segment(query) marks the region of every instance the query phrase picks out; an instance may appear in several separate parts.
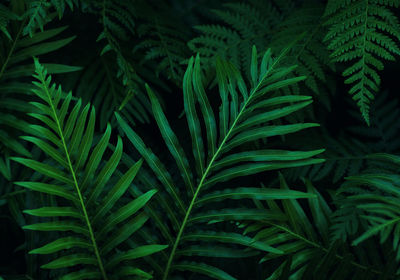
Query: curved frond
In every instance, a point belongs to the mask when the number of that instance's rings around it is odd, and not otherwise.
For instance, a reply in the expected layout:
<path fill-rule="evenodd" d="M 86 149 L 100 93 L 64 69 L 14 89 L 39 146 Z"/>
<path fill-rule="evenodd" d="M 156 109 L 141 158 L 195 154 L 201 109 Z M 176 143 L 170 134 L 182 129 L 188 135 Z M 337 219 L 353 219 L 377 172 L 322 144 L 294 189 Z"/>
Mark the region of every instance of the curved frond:
<path fill-rule="evenodd" d="M 25 18 L 26 24 L 23 30 L 23 35 L 28 35 L 28 33 L 31 38 L 35 34 L 38 28 L 42 33 L 44 30 L 44 26 L 51 21 L 55 17 L 50 13 L 55 10 L 60 20 L 63 15 L 67 5 L 72 11 L 75 6 L 79 6 L 79 0 L 26 0 L 26 5 L 27 9 L 23 16 Z"/>
<path fill-rule="evenodd" d="M 387 154 L 374 154 L 369 157 L 381 161 L 386 164 L 378 170 L 367 171 L 362 174 L 347 177 L 346 181 L 338 191 L 338 194 L 346 194 L 346 196 L 337 202 L 341 209 L 348 209 L 358 215 L 351 220 L 346 218 L 349 216 L 337 214 L 337 219 L 343 223 L 338 222 L 338 226 L 344 227 L 348 228 L 347 235 L 353 238 L 352 245 L 356 246 L 375 235 L 379 235 L 381 244 L 390 239 L 396 255 L 396 262 L 400 260 L 400 249 L 399 245 L 400 235 L 400 212 L 399 203 L 400 199 L 399 182 L 400 178 L 398 173 L 400 161 L 400 157 L 395 155 Z M 354 226 L 350 225 L 351 221 Z M 347 237 L 344 233 L 342 236 Z"/>
<path fill-rule="evenodd" d="M 371 161 L 368 156 L 371 152 L 370 147 L 356 138 L 351 137 L 347 134 L 337 135 L 334 137 L 326 132 L 314 134 L 310 137 L 311 141 L 304 146 L 312 147 L 319 145 L 324 147 L 327 151 L 323 154 L 324 162 L 310 166 L 295 168 L 283 171 L 283 173 L 288 181 L 295 181 L 302 177 L 308 178 L 314 182 L 320 181 L 327 178 L 331 180 L 333 184 L 340 182 L 344 176 L 348 176 L 356 174 Z"/>
<path fill-rule="evenodd" d="M 220 24 L 194 26 L 201 34 L 201 35 L 189 41 L 188 46 L 195 53 L 199 53 L 202 57 L 202 63 L 208 66 L 213 65 L 213 61 L 217 56 L 230 61 L 240 70 L 246 70 L 250 69 L 251 55 L 248 51 L 254 45 L 259 49 L 264 50 L 272 35 L 272 31 L 284 17 L 279 11 L 272 1 L 251 1 L 248 3 L 228 3 L 224 4 L 224 9 L 216 10 L 211 11 L 223 22 Z"/>
<path fill-rule="evenodd" d="M 8 155 L 19 154 L 30 157 L 30 153 L 17 138 L 20 133 L 27 130 L 26 113 L 34 111 L 34 107 L 30 106 L 26 101 L 30 98 L 32 86 L 27 80 L 34 72 L 34 66 L 31 62 L 32 56 L 39 56 L 48 54 L 60 49 L 68 44 L 75 38 L 74 36 L 61 39 L 55 38 L 64 31 L 66 27 L 53 28 L 33 35 L 32 37 L 27 36 L 23 36 L 24 21 L 18 21 L 17 19 L 10 22 L 14 23 L 8 29 L 11 40 L 7 38 L 8 36 L 2 34 L 0 48 L 0 110 L 0 149 L 5 156 L 0 158 L 0 170 L 1 174 L 11 181 L 11 173 Z M 78 70 L 81 68 L 65 65 L 48 63 L 44 65 L 48 68 L 49 73 L 65 73 Z"/>
<path fill-rule="evenodd" d="M 32 143 L 44 152 L 51 162 L 41 162 L 35 159 L 13 158 L 13 160 L 43 175 L 41 180 L 16 182 L 14 184 L 30 190 L 54 196 L 57 205 L 25 210 L 24 213 L 38 217 L 43 217 L 44 222 L 23 226 L 25 230 L 47 231 L 58 232 L 57 239 L 31 251 L 30 254 L 56 254 L 56 258 L 40 267 L 47 269 L 72 268 L 61 279 L 109 279 L 111 275 L 120 278 L 130 274 L 135 267 L 132 263 L 127 266 L 127 262 L 158 252 L 166 247 L 162 245 L 144 245 L 128 250 L 123 249 L 122 244 L 148 220 L 147 214 L 140 211 L 156 192 L 152 190 L 123 204 L 122 199 L 140 168 L 142 161 L 136 163 L 119 177 L 114 174 L 122 155 L 122 140 L 118 138 L 116 148 L 108 160 L 103 159 L 112 133 L 110 125 L 97 143 L 93 142 L 95 126 L 95 109 L 88 105 L 83 108 L 80 100 L 72 107 L 72 93 L 63 98 L 61 88 L 51 83 L 51 76 L 47 75 L 47 70 L 35 60 L 36 71 L 33 92 L 42 102 L 32 102 L 32 105 L 38 108 L 40 112 L 29 114 L 40 123 L 30 126 L 34 132 L 32 136 L 26 136 L 22 138 Z M 119 229 L 115 230 L 116 225 Z"/>
<path fill-rule="evenodd" d="M 171 80 L 178 85 L 180 85 L 184 74 L 184 67 L 182 63 L 189 55 L 189 50 L 186 43 L 188 40 L 188 35 L 181 31 L 179 27 L 182 26 L 182 22 L 175 22 L 171 20 L 169 14 L 167 20 L 159 15 L 154 15 L 152 20 L 143 24 L 138 27 L 138 34 L 141 40 L 134 48 L 133 52 L 139 52 L 144 53 L 141 63 L 152 61 L 156 61 L 156 75 L 162 74 L 167 75 L 167 79 Z"/>
<path fill-rule="evenodd" d="M 307 179 L 305 183 L 309 194 L 313 194 L 316 196 L 308 199 L 307 208 L 295 200 L 283 200 L 281 206 L 270 200 L 266 206 L 260 204 L 259 208 L 269 211 L 273 209 L 281 213 L 289 219 L 282 221 L 275 221 L 271 219 L 249 224 L 246 228 L 244 234 L 251 237 L 257 241 L 281 250 L 284 254 L 267 253 L 259 262 L 268 265 L 270 261 L 279 260 L 284 255 L 281 265 L 267 278 L 268 280 L 281 279 L 318 279 L 322 276 L 327 279 L 360 279 L 373 276 L 380 280 L 384 276 L 395 275 L 394 271 L 384 271 L 385 264 L 383 260 L 378 263 L 372 262 L 362 256 L 368 253 L 369 248 L 359 248 L 354 252 L 350 251 L 341 241 L 329 241 L 332 211 L 327 202 Z M 280 176 L 281 189 L 289 190 L 284 178 Z M 393 263 L 390 259 L 387 263 Z M 375 268 L 379 266 L 381 270 Z"/>
<path fill-rule="evenodd" d="M 274 50 L 279 51 L 283 49 L 300 34 L 303 34 L 303 37 L 295 43 L 287 57 L 288 63 L 297 64 L 298 66 L 294 71 L 296 75 L 302 75 L 307 76 L 305 84 L 314 94 L 318 99 L 321 94 L 321 85 L 327 83 L 327 72 L 332 66 L 330 62 L 329 52 L 323 43 L 323 39 L 326 32 L 325 28 L 322 23 L 322 16 L 324 7 L 318 2 L 312 1 L 290 14 L 284 21 L 277 26 L 274 36 L 272 37 L 270 46 Z"/>
<path fill-rule="evenodd" d="M 233 232 L 221 231 L 210 232 L 207 225 L 211 223 L 220 223 L 228 221 L 257 221 L 270 217 L 278 219 L 285 218 L 272 211 L 263 211 L 251 208 L 219 208 L 220 201 L 252 199 L 283 199 L 309 197 L 300 192 L 272 189 L 259 190 L 253 186 L 227 190 L 223 188 L 225 182 L 230 182 L 236 178 L 256 174 L 267 171 L 319 163 L 324 160 L 312 158 L 324 150 L 300 151 L 290 151 L 271 149 L 261 150 L 246 150 L 245 144 L 259 139 L 285 135 L 316 126 L 314 123 L 305 123 L 274 125 L 272 121 L 282 118 L 310 104 L 310 97 L 304 96 L 268 97 L 268 92 L 302 81 L 304 77 L 285 78 L 294 68 L 280 67 L 283 52 L 279 58 L 272 57 L 270 50 L 265 53 L 260 64 L 257 58 L 257 51 L 253 46 L 251 70 L 251 82 L 253 86 L 249 90 L 240 73 L 230 62 L 219 60 L 216 67 L 221 103 L 218 114 L 214 112 L 207 97 L 199 57 L 191 58 L 184 77 L 183 85 L 185 114 L 192 145 L 191 152 L 187 151 L 181 146 L 179 138 L 172 129 L 154 92 L 148 85 L 147 90 L 152 104 L 154 117 L 167 147 L 178 168 L 181 180 L 176 180 L 169 172 L 167 167 L 151 150 L 121 116 L 116 116 L 126 136 L 141 155 L 158 180 L 163 199 L 171 209 L 161 209 L 166 215 L 159 220 L 168 217 L 172 230 L 173 241 L 162 272 L 162 279 L 168 279 L 170 274 L 182 270 L 202 273 L 199 269 L 207 269 L 217 279 L 231 279 L 215 268 L 199 264 L 197 268 L 187 264 L 191 256 L 203 254 L 205 245 L 224 243 L 227 251 L 234 249 L 228 245 L 234 244 L 251 247 L 252 241 Z M 281 253 L 271 246 L 265 246 L 261 249 L 266 252 Z M 190 241 L 195 241 L 202 247 L 191 248 Z M 169 240 L 169 236 L 163 234 L 159 240 Z M 202 125 L 206 129 L 203 133 Z"/>
<path fill-rule="evenodd" d="M 329 31 L 324 39 L 329 43 L 328 47 L 332 52 L 331 56 L 334 62 L 349 64 L 342 74 L 346 78 L 345 83 L 351 85 L 349 92 L 357 103 L 364 119 L 368 125 L 370 124 L 369 113 L 370 107 L 370 103 L 374 98 L 374 94 L 378 91 L 381 80 L 378 71 L 382 71 L 384 66 L 382 60 L 395 60 L 395 55 L 400 55 L 400 49 L 398 43 L 400 39 L 400 25 L 398 20 L 390 8 L 393 7 L 399 7 L 399 1 L 383 0 L 384 1 L 368 0 L 331 0 L 328 5 L 325 14 L 327 18 L 326 23 L 329 27 Z"/>

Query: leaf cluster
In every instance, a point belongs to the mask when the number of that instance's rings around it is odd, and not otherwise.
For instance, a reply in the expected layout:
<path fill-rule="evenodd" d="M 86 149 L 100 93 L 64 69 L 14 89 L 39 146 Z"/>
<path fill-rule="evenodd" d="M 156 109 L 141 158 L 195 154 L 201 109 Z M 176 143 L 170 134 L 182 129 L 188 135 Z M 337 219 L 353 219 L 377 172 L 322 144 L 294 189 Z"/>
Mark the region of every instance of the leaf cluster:
<path fill-rule="evenodd" d="M 396 60 L 400 52 L 399 0 L 298 0 L 251 1 L 171 0 L 160 1 L 128 0 L 6 0 L 0 6 L 0 279 L 177 279 L 264 279 L 398 279 L 400 274 L 400 162 L 398 72 L 400 67 Z"/>

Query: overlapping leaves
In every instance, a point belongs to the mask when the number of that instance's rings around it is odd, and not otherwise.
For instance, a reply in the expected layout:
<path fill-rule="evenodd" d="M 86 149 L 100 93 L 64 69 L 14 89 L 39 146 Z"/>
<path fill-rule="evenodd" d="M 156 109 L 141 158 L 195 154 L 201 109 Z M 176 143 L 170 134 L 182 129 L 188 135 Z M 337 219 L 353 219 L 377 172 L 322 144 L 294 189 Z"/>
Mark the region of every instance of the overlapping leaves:
<path fill-rule="evenodd" d="M 203 63 L 209 66 L 211 66 L 215 57 L 219 56 L 229 60 L 240 70 L 248 71 L 251 63 L 251 54 L 248 50 L 254 45 L 259 49 L 263 49 L 271 38 L 272 31 L 284 17 L 284 13 L 280 13 L 274 2 L 282 2 L 280 1 L 250 1 L 239 3 L 225 3 L 223 9 L 211 10 L 222 23 L 220 24 L 213 24 L 194 26 L 201 34 L 201 35 L 189 41 L 188 46 L 193 52 L 198 53 L 203 57 Z"/>
<path fill-rule="evenodd" d="M 151 190 L 125 203 L 121 199 L 129 188 L 143 161 L 136 163 L 119 177 L 114 174 L 122 155 L 122 139 L 118 137 L 116 148 L 108 160 L 103 159 L 111 136 L 110 124 L 99 141 L 94 142 L 95 118 L 95 109 L 89 105 L 82 108 L 81 99 L 72 107 L 72 93 L 68 94 L 64 100 L 61 88 L 51 84 L 51 77 L 47 75 L 47 70 L 35 60 L 36 73 L 33 92 L 42 102 L 30 102 L 40 112 L 29 114 L 39 122 L 29 126 L 33 136 L 24 136 L 23 139 L 36 145 L 46 156 L 46 161 L 24 158 L 13 158 L 13 160 L 32 169 L 41 175 L 36 181 L 14 182 L 19 186 L 54 197 L 55 205 L 46 205 L 37 209 L 30 209 L 23 211 L 27 214 L 43 218 L 43 222 L 24 226 L 25 230 L 47 231 L 58 232 L 57 239 L 31 251 L 30 254 L 55 254 L 56 258 L 40 267 L 47 269 L 69 268 L 62 279 L 105 279 L 141 276 L 151 278 L 150 274 L 135 266 L 132 260 L 160 251 L 166 247 L 162 245 L 150 245 L 136 246 L 128 250 L 121 245 L 148 220 L 148 216 L 139 210 L 152 198 L 156 191 Z"/>
<path fill-rule="evenodd" d="M 32 56 L 44 55 L 60 49 L 72 41 L 75 37 L 70 37 L 56 40 L 56 36 L 66 29 L 66 27 L 54 28 L 36 34 L 31 37 L 27 36 L 23 36 L 23 30 L 25 25 L 25 21 L 19 21 L 15 16 L 8 26 L 6 35 L 1 34 L 0 53 L 0 107 L 1 111 L 0 116 L 0 149 L 3 155 L 0 159 L 0 171 L 3 176 L 9 180 L 11 179 L 11 165 L 9 161 L 9 155 L 16 154 L 20 154 L 26 156 L 30 155 L 29 151 L 18 141 L 17 137 L 21 131 L 26 130 L 27 124 L 25 120 L 26 112 L 31 112 L 33 109 L 26 101 L 31 94 L 32 85 L 28 82 L 26 82 L 26 78 L 31 76 L 34 72 L 34 67 L 30 60 Z M 49 73 L 64 73 L 78 70 L 80 68 L 64 65 L 47 63 L 46 66 L 48 69 Z M 14 1 L 15 14 L 23 13 L 25 11 L 17 9 L 22 5 L 19 0 Z"/>
<path fill-rule="evenodd" d="M 374 248 L 373 244 L 367 247 L 360 247 L 351 252 L 340 240 L 330 240 L 332 220 L 332 211 L 328 203 L 309 181 L 305 181 L 308 193 L 316 195 L 308 200 L 307 208 L 294 199 L 283 200 L 281 205 L 269 200 L 266 205 L 257 202 L 258 209 L 273 210 L 287 217 L 286 221 L 276 221 L 268 219 L 247 225 L 244 233 L 258 242 L 262 242 L 282 251 L 282 255 L 268 253 L 261 259 L 260 263 L 267 265 L 275 260 L 283 259 L 279 267 L 266 280 L 285 279 L 319 279 L 323 277 L 327 279 L 362 279 L 370 277 L 374 279 L 387 279 L 384 277 L 392 277 L 396 274 L 393 270 L 393 260 L 387 259 L 386 264 L 383 259 L 373 262 L 363 256 L 370 254 L 370 250 Z M 282 175 L 280 178 L 281 189 L 288 190 L 288 187 Z"/>
<path fill-rule="evenodd" d="M 236 249 L 239 245 L 277 254 L 282 253 L 269 245 L 262 245 L 235 232 L 217 230 L 211 231 L 208 224 L 228 221 L 259 220 L 270 218 L 286 219 L 273 211 L 266 211 L 244 206 L 232 208 L 221 207 L 221 202 L 234 201 L 241 205 L 248 199 L 256 199 L 265 200 L 309 197 L 309 194 L 289 190 L 269 189 L 260 189 L 256 186 L 223 187 L 225 183 L 242 176 L 250 176 L 261 172 L 317 163 L 323 160 L 312 158 L 324 150 L 294 151 L 271 149 L 249 150 L 245 148 L 245 144 L 259 139 L 285 135 L 316 126 L 314 123 L 302 123 L 274 125 L 273 121 L 284 117 L 310 104 L 312 99 L 307 96 L 290 96 L 268 98 L 268 94 L 275 90 L 302 81 L 305 77 L 285 78 L 296 67 L 281 67 L 280 62 L 286 51 L 277 58 L 272 58 L 270 50 L 265 53 L 260 64 L 257 59 L 257 51 L 253 46 L 251 69 L 251 89 L 248 88 L 238 70 L 229 61 L 217 60 L 216 71 L 221 102 L 217 114 L 213 111 L 207 96 L 203 82 L 199 56 L 190 59 L 183 81 L 184 108 L 192 146 L 190 154 L 181 145 L 179 136 L 174 132 L 157 99 L 151 88 L 146 86 L 153 108 L 154 116 L 167 148 L 175 162 L 180 173 L 181 180 L 174 180 L 167 167 L 143 141 L 139 135 L 131 129 L 126 121 L 117 114 L 117 118 L 126 136 L 144 159 L 148 167 L 157 178 L 160 192 L 166 205 L 160 205 L 163 215 L 159 220 L 168 219 L 168 227 L 161 230 L 160 242 L 170 242 L 171 249 L 163 261 L 164 269 L 160 272 L 162 279 L 169 279 L 169 275 L 187 271 L 204 274 L 217 279 L 235 279 L 215 266 L 200 262 L 194 263 L 190 256 L 223 257 L 227 255 L 234 257 L 241 257 L 243 251 Z M 210 246 L 218 246 L 219 250 L 209 250 Z"/>
<path fill-rule="evenodd" d="M 375 235 L 379 235 L 381 244 L 391 239 L 393 249 L 396 253 L 396 260 L 400 261 L 400 210 L 399 206 L 400 198 L 400 194 L 399 187 L 400 177 L 398 173 L 400 162 L 400 157 L 395 155 L 387 154 L 375 154 L 370 157 L 383 163 L 380 167 L 365 172 L 361 174 L 348 177 L 337 193 L 346 195 L 338 202 L 339 210 L 347 208 L 358 214 L 353 223 L 350 215 L 337 215 L 338 226 L 346 227 L 347 231 L 342 235 L 345 239 L 348 236 L 354 239 L 352 244 L 356 246 Z M 351 224 L 355 224 L 355 227 L 350 227 Z"/>

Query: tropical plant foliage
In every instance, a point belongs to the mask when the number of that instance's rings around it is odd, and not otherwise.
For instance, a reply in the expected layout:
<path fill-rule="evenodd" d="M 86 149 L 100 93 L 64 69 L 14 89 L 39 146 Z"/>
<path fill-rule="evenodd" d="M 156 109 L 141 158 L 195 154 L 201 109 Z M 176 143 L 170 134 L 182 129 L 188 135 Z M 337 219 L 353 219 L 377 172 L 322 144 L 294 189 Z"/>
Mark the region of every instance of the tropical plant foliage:
<path fill-rule="evenodd" d="M 4 0 L 0 5 L 0 279 L 158 279 L 162 280 L 201 279 L 239 280 L 244 279 L 400 279 L 400 137 L 398 83 L 397 79 L 400 32 L 399 0 L 297 0 L 249 1 L 227 0 L 216 1 L 172 0 L 158 1 L 136 0 Z"/>

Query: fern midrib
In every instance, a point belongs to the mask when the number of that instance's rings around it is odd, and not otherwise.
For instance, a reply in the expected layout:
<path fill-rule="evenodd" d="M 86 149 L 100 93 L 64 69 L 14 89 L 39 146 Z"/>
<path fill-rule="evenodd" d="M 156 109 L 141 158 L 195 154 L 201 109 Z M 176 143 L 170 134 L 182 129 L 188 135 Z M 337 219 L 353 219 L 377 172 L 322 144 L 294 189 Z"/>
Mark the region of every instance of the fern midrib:
<path fill-rule="evenodd" d="M 84 203 L 82 194 L 79 187 L 74 169 L 73 168 L 68 149 L 65 140 L 64 136 L 57 113 L 50 94 L 48 90 L 46 82 L 44 76 L 40 75 L 41 82 L 45 85 L 44 89 L 49 100 L 49 103 L 56 122 L 57 127 L 62 143 L 67 160 L 70 171 L 73 178 L 75 188 L 79 198 L 80 203 L 85 219 L 89 232 L 91 240 L 95 254 L 102 276 L 104 280 L 108 280 L 99 252 L 97 244 L 95 239 L 94 234 L 87 212 L 86 207 Z"/>
<path fill-rule="evenodd" d="M 363 92 L 365 87 L 365 76 L 366 78 L 365 69 L 365 62 L 366 50 L 367 30 L 368 11 L 368 7 L 369 5 L 368 0 L 365 0 L 366 4 L 365 14 L 364 29 L 363 39 L 362 54 L 362 71 L 361 69 L 362 75 L 361 81 L 362 85 L 362 87 L 361 88 Z M 361 104 L 361 106 L 362 114 L 364 115 L 366 109 L 364 105 L 366 105 L 365 104 L 364 100 Z M 360 100 L 362 97 L 361 95 Z M 364 96 L 364 91 L 363 93 Z"/>
<path fill-rule="evenodd" d="M 305 237 L 297 233 L 296 233 L 289 229 L 283 226 L 278 225 L 274 223 L 266 222 L 268 224 L 282 230 L 300 240 L 306 243 L 327 253 L 329 252 L 329 249 L 324 247 L 319 244 L 309 240 Z M 368 270 L 375 273 L 376 274 L 382 274 L 382 272 L 374 269 L 370 269 L 370 268 L 356 262 L 352 261 L 349 262 L 349 263 L 359 268 L 364 270 Z M 344 257 L 338 254 L 335 254 L 335 257 L 341 260 L 345 259 Z"/>
<path fill-rule="evenodd" d="M 26 20 L 26 19 L 21 23 L 20 28 L 16 36 L 14 41 L 13 42 L 12 47 L 11 47 L 9 52 L 3 65 L 0 71 L 0 81 L 2 77 L 10 59 L 12 55 L 13 54 L 18 41 L 21 35 L 21 33 L 25 24 Z"/>
<path fill-rule="evenodd" d="M 240 111 L 236 117 L 229 130 L 223 139 L 218 148 L 212 157 L 196 189 L 196 191 L 189 205 L 188 209 L 186 213 L 174 244 L 169 257 L 164 274 L 162 279 L 167 280 L 168 275 L 171 268 L 172 262 L 181 239 L 186 225 L 194 205 L 202 187 L 209 173 L 212 168 L 215 161 L 219 155 L 223 148 L 225 144 L 228 140 L 235 127 L 242 115 L 245 111 L 248 105 L 264 81 L 264 80 L 274 68 L 286 52 L 284 50 L 279 57 L 275 61 L 265 74 L 260 80 L 256 87 L 254 88 L 248 98 L 245 102 Z"/>

